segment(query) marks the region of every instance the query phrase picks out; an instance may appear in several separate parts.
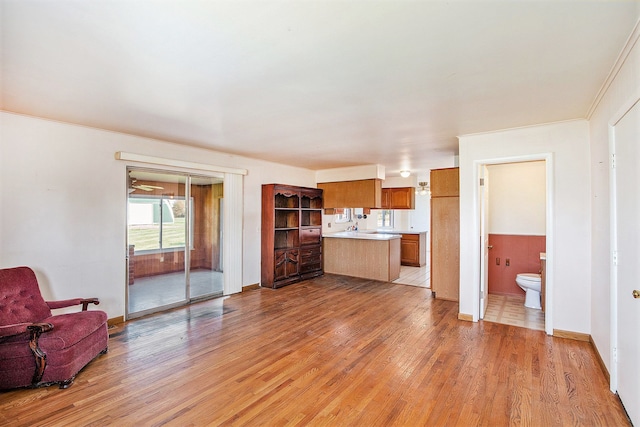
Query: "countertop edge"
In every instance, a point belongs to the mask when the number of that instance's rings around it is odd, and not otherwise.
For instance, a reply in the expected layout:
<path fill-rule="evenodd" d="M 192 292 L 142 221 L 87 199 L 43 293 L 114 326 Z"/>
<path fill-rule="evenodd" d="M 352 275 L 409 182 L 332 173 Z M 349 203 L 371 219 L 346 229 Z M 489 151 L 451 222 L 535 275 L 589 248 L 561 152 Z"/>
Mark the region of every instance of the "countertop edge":
<path fill-rule="evenodd" d="M 340 232 L 336 233 L 323 234 L 323 238 L 332 238 L 351 239 L 355 239 L 375 241 L 386 241 L 396 239 L 400 239 L 403 237 L 399 234 L 379 233 L 362 233 L 352 232 L 355 233 L 351 235 L 345 234 L 348 232 Z"/>

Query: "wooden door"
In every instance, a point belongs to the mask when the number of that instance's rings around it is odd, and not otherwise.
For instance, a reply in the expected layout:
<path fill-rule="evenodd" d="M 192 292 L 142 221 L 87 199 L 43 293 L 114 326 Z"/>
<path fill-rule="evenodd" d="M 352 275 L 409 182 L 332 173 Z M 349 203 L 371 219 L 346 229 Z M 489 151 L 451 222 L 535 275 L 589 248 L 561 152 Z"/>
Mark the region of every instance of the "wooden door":
<path fill-rule="evenodd" d="M 431 210 L 432 224 L 431 228 L 432 240 L 431 287 L 437 298 L 459 301 L 459 197 L 431 198 Z"/>

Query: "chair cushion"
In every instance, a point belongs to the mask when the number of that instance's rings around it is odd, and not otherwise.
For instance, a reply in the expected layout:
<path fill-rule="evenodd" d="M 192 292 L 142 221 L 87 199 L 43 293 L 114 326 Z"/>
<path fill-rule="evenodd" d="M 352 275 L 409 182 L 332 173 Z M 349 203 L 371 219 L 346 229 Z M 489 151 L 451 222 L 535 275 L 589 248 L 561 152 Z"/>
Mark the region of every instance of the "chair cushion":
<path fill-rule="evenodd" d="M 108 344 L 108 334 L 105 322 L 102 327 L 84 338 L 76 344 L 59 351 L 49 351 L 47 354 L 47 365 L 41 382 L 46 383 L 63 381 L 73 377 L 88 363 L 96 357 L 99 353 L 107 348 Z"/>
<path fill-rule="evenodd" d="M 5 325 L 24 323 L 28 322 L 33 323 L 39 322 L 52 315 L 51 311 L 41 295 L 36 276 L 30 268 L 26 267 L 15 267 L 17 268 L 0 269 L 0 324 Z"/>
<path fill-rule="evenodd" d="M 52 331 L 41 334 L 39 342 L 41 347 L 45 352 L 48 350 L 61 350 L 73 346 L 79 341 L 105 325 L 107 321 L 107 316 L 105 312 L 97 310 L 95 311 L 87 311 L 57 315 L 42 320 L 42 323 L 51 323 L 54 327 Z"/>
<path fill-rule="evenodd" d="M 54 325 L 53 330 L 41 334 L 39 341 L 39 345 L 42 350 L 46 352 L 52 350 L 60 350 L 71 347 L 84 338 L 100 328 L 104 328 L 107 320 L 107 316 L 105 312 L 96 310 L 64 314 L 50 317 L 43 320 L 43 323 L 50 323 Z M 28 344 L 30 339 L 30 334 L 27 332 L 3 338 L 0 338 L 0 359 L 3 360 L 24 357 L 24 356 L 33 357 Z"/>

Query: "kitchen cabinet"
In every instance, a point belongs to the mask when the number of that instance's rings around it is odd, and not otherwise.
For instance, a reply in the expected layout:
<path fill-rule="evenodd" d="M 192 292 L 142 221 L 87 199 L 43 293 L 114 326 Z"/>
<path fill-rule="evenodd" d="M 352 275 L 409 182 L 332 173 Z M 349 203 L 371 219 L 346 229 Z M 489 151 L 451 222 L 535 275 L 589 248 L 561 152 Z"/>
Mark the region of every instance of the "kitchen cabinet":
<path fill-rule="evenodd" d="M 368 179 L 360 180 L 335 182 L 317 183 L 318 188 L 323 190 L 323 204 L 325 209 L 338 208 L 374 208 L 379 209 L 382 205 L 381 197 L 382 183 L 381 179 Z"/>
<path fill-rule="evenodd" d="M 415 189 L 412 187 L 401 187 L 397 188 L 382 188 L 382 209 L 415 209 Z"/>
<path fill-rule="evenodd" d="M 431 197 L 459 197 L 459 168 L 436 169 L 431 171 L 430 177 L 431 181 L 430 185 Z"/>
<path fill-rule="evenodd" d="M 454 301 L 459 301 L 459 232 L 460 228 L 458 167 L 445 169 L 432 170 L 430 175 L 432 196 L 431 197 L 431 289 L 436 298 Z"/>
<path fill-rule="evenodd" d="M 411 234 L 402 234 L 401 243 L 401 265 L 410 266 L 420 267 L 426 264 L 426 259 L 425 249 L 426 245 L 426 233 Z"/>
<path fill-rule="evenodd" d="M 305 279 L 323 274 L 321 231 L 322 225 L 323 191 L 318 189 L 275 184 L 264 184 L 262 188 L 261 268 L 261 287 L 277 288 Z"/>

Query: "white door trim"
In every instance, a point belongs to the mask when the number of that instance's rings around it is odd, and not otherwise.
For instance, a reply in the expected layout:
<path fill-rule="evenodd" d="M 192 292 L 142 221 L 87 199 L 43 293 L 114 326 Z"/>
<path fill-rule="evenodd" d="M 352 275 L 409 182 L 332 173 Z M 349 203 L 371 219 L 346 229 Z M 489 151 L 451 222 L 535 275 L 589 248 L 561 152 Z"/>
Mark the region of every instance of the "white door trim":
<path fill-rule="evenodd" d="M 479 173 L 480 167 L 494 164 L 513 163 L 544 160 L 546 169 L 546 270 L 545 317 L 545 332 L 549 335 L 553 335 L 554 289 L 554 273 L 555 269 L 554 260 L 555 235 L 554 230 L 554 199 L 555 195 L 554 188 L 554 172 L 553 153 L 542 153 L 519 156 L 475 160 L 473 166 L 474 182 L 479 182 Z M 473 322 L 479 321 L 481 279 L 480 274 L 480 256 L 473 257 L 479 265 L 474 265 L 474 276 L 475 282 L 473 298 Z M 473 195 L 474 217 L 477 240 L 480 236 L 479 185 L 474 185 Z M 481 248 L 478 243 L 475 248 Z"/>

